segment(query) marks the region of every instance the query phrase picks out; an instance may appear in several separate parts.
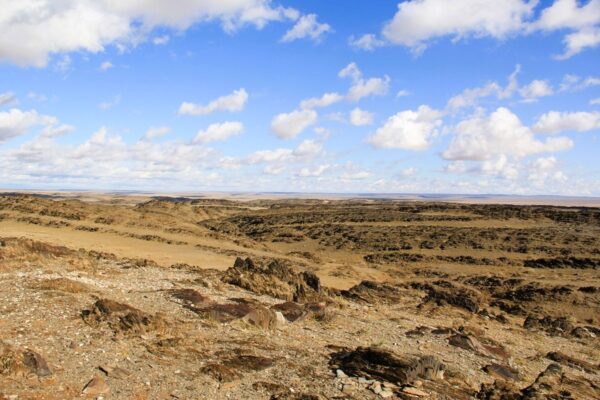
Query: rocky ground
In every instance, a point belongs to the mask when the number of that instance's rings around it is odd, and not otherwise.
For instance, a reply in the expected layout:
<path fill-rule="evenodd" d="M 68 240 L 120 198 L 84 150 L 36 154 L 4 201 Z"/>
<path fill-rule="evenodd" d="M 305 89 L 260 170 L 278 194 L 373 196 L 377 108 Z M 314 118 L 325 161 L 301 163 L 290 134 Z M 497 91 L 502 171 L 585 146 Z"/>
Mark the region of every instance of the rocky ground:
<path fill-rule="evenodd" d="M 311 201 L 262 202 L 250 203 L 153 200 L 135 205 L 104 205 L 66 202 L 23 196 L 0 197 L 0 359 L 0 399 L 382 399 L 600 399 L 600 338 L 599 210 L 545 207 L 475 206 L 428 203 L 337 202 L 318 205 Z M 227 258 L 227 268 L 207 268 L 206 261 L 169 263 L 118 251 L 99 251 L 92 246 L 59 246 L 60 235 L 66 231 L 98 236 L 102 228 L 171 240 L 172 259 L 177 260 L 176 250 L 189 246 Z M 15 225 L 36 234 L 36 219 L 57 234 L 46 241 L 14 234 Z M 81 226 L 99 229 L 95 233 L 76 229 Z M 157 225 L 143 232 L 140 224 Z"/>

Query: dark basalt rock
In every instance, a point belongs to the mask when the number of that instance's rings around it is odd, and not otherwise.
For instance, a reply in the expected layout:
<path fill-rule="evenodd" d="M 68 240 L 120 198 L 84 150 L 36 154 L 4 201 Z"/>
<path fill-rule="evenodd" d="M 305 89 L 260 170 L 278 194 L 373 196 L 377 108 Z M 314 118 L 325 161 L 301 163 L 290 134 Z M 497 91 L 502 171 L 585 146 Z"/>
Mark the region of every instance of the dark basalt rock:
<path fill-rule="evenodd" d="M 461 308 L 473 313 L 477 313 L 480 308 L 481 300 L 479 294 L 473 290 L 463 287 L 457 286 L 450 282 L 442 280 L 435 282 L 432 284 L 414 283 L 411 285 L 413 288 L 427 291 L 427 295 L 423 300 L 423 304 L 430 302 L 433 302 L 440 306 L 446 305 L 450 305 Z"/>
<path fill-rule="evenodd" d="M 483 371 L 496 378 L 512 381 L 518 381 L 520 378 L 519 374 L 517 370 L 507 366 L 493 363 L 483 367 Z"/>
<path fill-rule="evenodd" d="M 347 290 L 343 290 L 340 292 L 343 297 L 354 301 L 367 303 L 371 304 L 382 303 L 392 304 L 400 301 L 401 295 L 396 287 L 388 284 L 365 280 Z"/>
<path fill-rule="evenodd" d="M 600 268 L 600 259 L 569 257 L 564 258 L 541 258 L 524 261 L 524 267 L 535 268 L 539 268 L 560 269 L 564 268 L 585 269 L 595 269 Z"/>
<path fill-rule="evenodd" d="M 354 350 L 345 350 L 335 353 L 331 356 L 330 365 L 335 369 L 340 369 L 349 375 L 359 377 L 368 377 L 371 379 L 381 380 L 397 384 L 410 384 L 419 378 L 428 379 L 442 379 L 446 367 L 433 356 L 427 356 L 417 359 L 402 359 L 395 355 L 387 351 L 372 347 L 359 347 Z"/>
<path fill-rule="evenodd" d="M 82 318 L 88 325 L 96 327 L 105 322 L 113 331 L 117 335 L 129 335 L 142 334 L 150 331 L 163 332 L 167 330 L 168 324 L 166 320 L 160 315 L 153 315 L 142 311 L 129 305 L 108 299 L 100 299 L 88 310 L 83 310 L 81 314 Z"/>
<path fill-rule="evenodd" d="M 297 302 L 318 300 L 326 296 L 325 290 L 321 287 L 319 278 L 314 273 L 307 271 L 300 271 L 280 261 L 275 260 L 266 265 L 258 265 L 250 258 L 245 259 L 237 258 L 233 266 L 227 270 L 222 278 L 223 282 L 237 286 L 257 294 L 267 295 L 284 300 Z"/>

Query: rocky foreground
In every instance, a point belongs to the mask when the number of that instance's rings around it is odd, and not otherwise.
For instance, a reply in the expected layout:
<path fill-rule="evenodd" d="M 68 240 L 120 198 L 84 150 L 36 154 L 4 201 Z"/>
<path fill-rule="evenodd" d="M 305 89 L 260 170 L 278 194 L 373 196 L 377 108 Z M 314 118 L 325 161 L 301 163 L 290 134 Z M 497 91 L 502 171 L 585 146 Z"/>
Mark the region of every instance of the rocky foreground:
<path fill-rule="evenodd" d="M 315 273 L 282 258 L 238 258 L 227 271 L 203 269 L 187 264 L 160 266 L 150 260 L 122 258 L 109 253 L 72 249 L 23 238 L 0 237 L 0 399 L 306 399 L 600 399 L 600 284 L 596 265 L 562 266 L 554 281 L 542 278 L 550 271 L 544 263 L 519 268 L 518 273 L 474 268 L 467 273 L 429 268 L 411 268 L 385 282 L 365 281 L 345 290 L 325 287 Z"/>

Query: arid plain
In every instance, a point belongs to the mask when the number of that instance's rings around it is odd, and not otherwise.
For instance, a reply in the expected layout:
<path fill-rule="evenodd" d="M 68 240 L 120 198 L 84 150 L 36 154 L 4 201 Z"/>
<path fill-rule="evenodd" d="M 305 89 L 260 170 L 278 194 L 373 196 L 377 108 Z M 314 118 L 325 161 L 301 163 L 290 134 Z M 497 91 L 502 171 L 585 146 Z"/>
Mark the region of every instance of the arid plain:
<path fill-rule="evenodd" d="M 376 199 L 235 199 L 101 195 L 76 195 L 0 193 L 0 399 L 368 399 L 593 399 L 600 398 L 600 208 L 589 206 L 511 205 Z"/>

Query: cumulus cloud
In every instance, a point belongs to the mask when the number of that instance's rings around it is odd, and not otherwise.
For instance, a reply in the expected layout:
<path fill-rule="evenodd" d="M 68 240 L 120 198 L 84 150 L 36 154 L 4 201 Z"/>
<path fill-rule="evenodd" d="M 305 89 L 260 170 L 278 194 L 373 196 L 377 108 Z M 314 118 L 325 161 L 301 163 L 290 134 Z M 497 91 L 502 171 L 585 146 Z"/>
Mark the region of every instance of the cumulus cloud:
<path fill-rule="evenodd" d="M 170 36 L 168 35 L 160 35 L 162 36 L 157 36 L 152 39 L 153 44 L 158 45 L 163 45 L 167 44 L 170 40 Z"/>
<path fill-rule="evenodd" d="M 109 61 L 103 61 L 105 62 L 101 63 L 100 68 L 99 66 L 100 71 L 104 72 L 109 70 L 110 69 L 114 67 L 114 65 Z"/>
<path fill-rule="evenodd" d="M 536 187 L 544 187 L 547 182 L 549 181 L 557 183 L 567 182 L 568 178 L 564 172 L 560 170 L 558 160 L 553 155 L 548 157 L 541 157 L 536 159 L 531 162 L 528 168 L 528 180 Z"/>
<path fill-rule="evenodd" d="M 487 97 L 494 96 L 498 99 L 505 99 L 511 97 L 519 88 L 517 77 L 521 69 L 520 65 L 517 65 L 514 71 L 509 75 L 507 84 L 504 88 L 496 82 L 490 82 L 483 86 L 472 88 L 468 88 L 459 94 L 449 99 L 447 103 L 446 109 L 451 112 L 456 112 L 461 109 L 470 107 L 474 107 L 478 105 L 479 100 Z"/>
<path fill-rule="evenodd" d="M 341 101 L 345 98 L 338 93 L 333 92 L 324 94 L 319 98 L 317 97 L 304 100 L 300 103 L 300 108 L 305 109 L 311 109 L 319 107 L 326 107 Z"/>
<path fill-rule="evenodd" d="M 552 5 L 541 11 L 540 18 L 529 29 L 539 29 L 545 31 L 551 31 L 567 29 L 574 30 L 574 32 L 567 34 L 563 41 L 565 45 L 565 50 L 563 54 L 557 56 L 558 59 L 567 59 L 579 53 L 585 49 L 596 47 L 600 42 L 600 30 L 597 26 L 600 22 L 600 0 L 591 0 L 584 4 L 578 4 L 577 0 L 556 0 Z"/>
<path fill-rule="evenodd" d="M 400 175 L 403 177 L 410 177 L 416 175 L 418 171 L 417 169 L 413 167 L 408 167 L 410 168 L 402 169 L 404 170 L 400 171 Z"/>
<path fill-rule="evenodd" d="M 350 116 L 349 120 L 352 125 L 357 126 L 369 125 L 373 123 L 374 115 L 373 113 L 366 111 L 356 107 L 350 112 Z"/>
<path fill-rule="evenodd" d="M 325 23 L 318 23 L 316 14 L 308 14 L 299 18 L 293 27 L 287 31 L 281 40 L 284 42 L 289 42 L 305 38 L 309 38 L 315 41 L 318 41 L 325 34 L 332 31 L 331 26 Z"/>
<path fill-rule="evenodd" d="M 274 117 L 271 123 L 271 127 L 274 133 L 281 139 L 291 139 L 296 137 L 307 128 L 312 125 L 315 124 L 318 118 L 318 114 L 314 110 L 308 109 L 304 109 L 300 110 L 296 110 L 289 113 L 280 113 Z"/>
<path fill-rule="evenodd" d="M 285 166 L 281 165 L 267 165 L 263 170 L 264 173 L 268 175 L 279 175 L 285 171 Z"/>
<path fill-rule="evenodd" d="M 23 135 L 31 128 L 35 126 L 39 126 L 52 127 L 58 124 L 58 120 L 54 117 L 50 116 L 40 115 L 36 110 L 25 111 L 15 108 L 13 108 L 7 111 L 0 112 L 0 144 L 14 138 Z"/>
<path fill-rule="evenodd" d="M 329 170 L 331 166 L 327 164 L 323 165 L 319 165 L 313 168 L 311 168 L 305 167 L 300 170 L 297 175 L 301 177 L 318 177 L 322 176 L 325 172 Z"/>
<path fill-rule="evenodd" d="M 565 45 L 565 50 L 563 54 L 555 56 L 559 60 L 564 60 L 570 58 L 588 48 L 592 48 L 597 47 L 600 43 L 600 28 L 590 28 L 566 35 L 563 41 Z"/>
<path fill-rule="evenodd" d="M 367 171 L 357 171 L 355 172 L 348 172 L 344 173 L 339 177 L 343 180 L 363 180 L 368 178 L 372 176 L 373 175 L 371 172 Z"/>
<path fill-rule="evenodd" d="M 48 125 L 43 128 L 40 134 L 40 137 L 45 138 L 53 138 L 62 136 L 72 132 L 76 129 L 74 126 L 67 124 L 54 124 L 52 125 Z"/>
<path fill-rule="evenodd" d="M 207 129 L 199 131 L 194 139 L 194 143 L 205 143 L 219 141 L 224 141 L 243 132 L 244 128 L 243 124 L 239 122 L 232 122 L 228 121 L 221 123 L 216 123 L 209 125 Z"/>
<path fill-rule="evenodd" d="M 596 86 L 600 85 L 600 77 L 590 76 L 586 78 L 571 74 L 568 74 L 564 76 L 562 81 L 559 87 L 559 92 L 574 92 L 586 89 L 590 87 Z"/>
<path fill-rule="evenodd" d="M 349 39 L 349 43 L 352 47 L 363 50 L 370 51 L 374 50 L 379 47 L 385 46 L 385 41 L 378 39 L 376 35 L 372 34 L 365 34 L 357 38 L 352 35 Z"/>
<path fill-rule="evenodd" d="M 146 131 L 142 138 L 142 140 L 151 140 L 155 138 L 161 137 L 167 134 L 171 131 L 171 128 L 166 126 L 161 126 L 163 127 L 152 127 Z"/>
<path fill-rule="evenodd" d="M 347 98 L 352 101 L 359 101 L 361 98 L 371 96 L 382 96 L 387 94 L 389 90 L 390 79 L 387 75 L 380 78 L 372 78 L 364 79 L 362 73 L 356 64 L 353 61 L 340 71 L 338 75 L 342 78 L 350 78 L 352 81 L 352 85 L 349 90 Z"/>
<path fill-rule="evenodd" d="M 543 114 L 538 120 L 533 127 L 533 130 L 538 133 L 555 134 L 565 131 L 572 131 L 583 132 L 600 129 L 600 112 L 564 112 L 550 111 L 550 112 Z"/>
<path fill-rule="evenodd" d="M 441 113 L 425 105 L 421 105 L 417 110 L 410 110 L 402 111 L 389 118 L 383 126 L 377 129 L 375 133 L 369 137 L 367 141 L 375 147 L 380 148 L 412 150 L 414 151 L 425 150 L 430 147 L 432 139 L 436 137 L 442 124 Z"/>
<path fill-rule="evenodd" d="M 452 1 L 440 0 L 408 0 L 399 3 L 397 11 L 391 20 L 386 23 L 382 31 L 383 40 L 372 34 L 363 35 L 357 39 L 351 38 L 350 45 L 368 50 L 388 44 L 401 45 L 410 48 L 413 53 L 420 54 L 436 39 L 450 37 L 455 42 L 468 38 L 481 38 L 486 37 L 502 40 L 512 36 L 523 35 L 539 32 L 568 31 L 563 40 L 565 47 L 564 53 L 555 57 L 559 59 L 566 59 L 586 49 L 600 45 L 600 0 L 591 0 L 584 2 L 573 0 L 555 0 L 551 5 L 542 9 L 537 20 L 533 20 L 535 8 L 540 4 L 537 0 L 456 0 Z"/>
<path fill-rule="evenodd" d="M 521 0 L 456 0 L 451 2 L 444 0 L 410 0 L 398 4 L 398 10 L 391 21 L 384 26 L 383 33 L 384 37 L 391 43 L 407 46 L 415 52 L 419 52 L 425 49 L 431 39 L 447 36 L 451 36 L 455 41 L 468 37 L 490 37 L 498 39 L 502 39 L 523 29 L 526 20 L 531 14 L 536 2 L 528 2 Z"/>
<path fill-rule="evenodd" d="M 519 91 L 520 95 L 528 102 L 536 101 L 538 98 L 552 95 L 555 92 L 548 82 L 543 80 L 535 80 L 527 85 L 520 88 Z"/>
<path fill-rule="evenodd" d="M 537 139 L 531 129 L 523 125 L 519 118 L 508 109 L 501 107 L 489 115 L 477 115 L 462 121 L 455 127 L 455 134 L 448 148 L 442 154 L 445 159 L 452 160 L 489 161 L 500 155 L 511 156 L 518 158 L 540 153 L 565 150 L 573 147 L 573 142 L 568 138 L 564 137 L 552 138 L 542 141 Z"/>
<path fill-rule="evenodd" d="M 47 185 L 54 182 L 63 186 L 73 184 L 87 185 L 103 183 L 112 187 L 121 185 L 129 188 L 150 183 L 152 185 L 164 181 L 172 185 L 176 182 L 206 182 L 212 176 L 206 171 L 216 164 L 217 155 L 214 150 L 191 142 L 171 141 L 163 143 L 154 143 L 150 141 L 138 141 L 129 145 L 119 136 L 111 135 L 107 127 L 102 127 L 81 144 L 60 144 L 51 137 L 40 135 L 16 148 L 4 151 L 0 160 L 0 175 L 4 180 L 8 176 L 22 176 L 29 185 L 36 183 Z M 220 182 L 211 180 L 215 185 Z"/>
<path fill-rule="evenodd" d="M 0 59 L 24 66 L 31 65 L 41 67 L 46 65 L 50 54 L 84 51 L 96 53 L 104 50 L 106 46 L 114 44 L 125 45 L 134 44 L 155 28 L 162 27 L 184 31 L 196 22 L 219 20 L 226 31 L 231 32 L 245 25 L 252 25 L 260 29 L 272 21 L 297 20 L 300 14 L 295 9 L 273 6 L 271 0 L 191 0 L 181 1 L 175 8 L 171 3 L 152 0 L 63 0 L 58 2 L 50 0 L 22 0 L 10 2 L 3 2 L 0 23 Z"/>
<path fill-rule="evenodd" d="M 189 115 L 196 116 L 207 115 L 219 111 L 238 112 L 243 110 L 247 102 L 249 96 L 245 89 L 241 88 L 228 95 L 222 96 L 210 102 L 206 105 L 200 105 L 188 102 L 183 102 L 180 106 L 178 113 L 182 115 Z"/>
<path fill-rule="evenodd" d="M 266 163 L 276 165 L 288 164 L 311 160 L 323 153 L 323 146 L 321 142 L 307 139 L 298 145 L 295 149 L 283 148 L 268 150 L 260 150 L 255 152 L 241 161 L 244 164 L 257 164 Z"/>
<path fill-rule="evenodd" d="M 10 104 L 16 101 L 16 96 L 14 93 L 10 92 L 5 92 L 7 93 L 0 93 L 0 106 L 4 106 L 5 105 Z"/>

